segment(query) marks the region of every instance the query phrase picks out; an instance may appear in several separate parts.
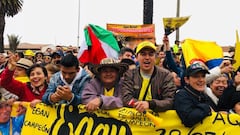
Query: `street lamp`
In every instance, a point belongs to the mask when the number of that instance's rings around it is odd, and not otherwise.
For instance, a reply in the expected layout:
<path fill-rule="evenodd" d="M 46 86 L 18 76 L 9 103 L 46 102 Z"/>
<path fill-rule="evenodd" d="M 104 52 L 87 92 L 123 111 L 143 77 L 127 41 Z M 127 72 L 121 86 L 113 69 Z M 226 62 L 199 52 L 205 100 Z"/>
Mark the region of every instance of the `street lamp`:
<path fill-rule="evenodd" d="M 77 21 L 78 25 L 77 23 L 78 27 L 77 30 L 78 28 L 77 35 L 77 47 L 81 47 L 79 46 L 79 42 L 80 34 L 79 36 L 80 32 L 79 33 L 80 29 L 80 0 L 79 0 L 78 7 L 78 23 Z"/>
<path fill-rule="evenodd" d="M 177 0 L 177 8 L 176 17 L 179 17 L 180 15 L 180 0 Z M 180 41 L 179 40 L 179 28 L 177 28 L 176 31 L 176 40 Z"/>

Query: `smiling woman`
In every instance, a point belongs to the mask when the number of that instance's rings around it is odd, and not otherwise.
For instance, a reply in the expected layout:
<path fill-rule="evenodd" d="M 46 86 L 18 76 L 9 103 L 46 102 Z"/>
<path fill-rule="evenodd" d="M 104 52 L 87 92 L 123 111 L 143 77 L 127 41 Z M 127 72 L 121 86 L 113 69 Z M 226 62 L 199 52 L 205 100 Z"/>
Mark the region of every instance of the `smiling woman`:
<path fill-rule="evenodd" d="M 1 76 L 1 86 L 8 90 L 9 91 L 19 96 L 19 100 L 22 101 L 26 101 L 30 102 L 36 99 L 41 100 L 44 93 L 45 93 L 47 86 L 46 79 L 47 81 L 47 72 L 46 68 L 41 65 L 37 64 L 32 65 L 27 71 L 27 75 L 29 78 L 30 82 L 26 83 L 23 83 L 15 80 L 13 77 L 14 72 L 16 68 L 16 59 L 15 55 L 12 55 L 9 59 L 7 68 L 4 70 Z"/>

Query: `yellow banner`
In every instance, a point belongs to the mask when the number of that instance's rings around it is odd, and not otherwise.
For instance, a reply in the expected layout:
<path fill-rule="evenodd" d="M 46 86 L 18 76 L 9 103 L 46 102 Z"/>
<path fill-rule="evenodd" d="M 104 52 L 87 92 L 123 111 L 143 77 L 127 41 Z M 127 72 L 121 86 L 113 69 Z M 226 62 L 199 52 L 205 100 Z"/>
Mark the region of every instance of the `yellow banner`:
<path fill-rule="evenodd" d="M 132 24 L 107 24 L 107 30 L 117 33 L 126 37 L 141 38 L 155 38 L 155 25 L 153 24 L 134 25 Z"/>
<path fill-rule="evenodd" d="M 194 135 L 192 134 L 201 135 L 231 135 L 235 134 L 240 131 L 240 116 L 236 114 L 229 114 L 213 113 L 212 116 L 205 118 L 202 122 L 197 124 L 191 128 L 187 128 L 182 125 L 180 120 L 174 110 L 172 110 L 162 113 L 149 112 L 158 118 L 163 118 L 159 126 L 155 126 L 153 122 L 147 117 L 142 113 L 137 112 L 135 109 L 129 108 L 123 108 L 112 110 L 99 110 L 94 113 L 89 113 L 85 110 L 83 105 L 75 106 L 77 107 L 71 106 L 62 105 L 56 106 L 47 106 L 43 104 L 38 104 L 33 110 L 28 106 L 25 119 L 22 130 L 22 135 L 76 135 L 80 134 L 93 135 L 97 135 L 101 134 L 106 135 L 110 134 L 113 135 L 142 135 L 146 134 L 157 135 Z"/>
<path fill-rule="evenodd" d="M 170 34 L 183 25 L 190 17 L 191 16 L 186 16 L 188 17 L 179 17 L 167 18 L 163 18 L 164 29 L 165 31 L 165 35 L 169 35 Z"/>

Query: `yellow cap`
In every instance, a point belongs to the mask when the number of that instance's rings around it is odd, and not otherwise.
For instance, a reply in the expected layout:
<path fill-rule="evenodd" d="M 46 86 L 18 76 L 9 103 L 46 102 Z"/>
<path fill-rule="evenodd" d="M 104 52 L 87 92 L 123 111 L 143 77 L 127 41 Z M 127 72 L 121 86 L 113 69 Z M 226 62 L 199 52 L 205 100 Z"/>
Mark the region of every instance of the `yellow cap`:
<path fill-rule="evenodd" d="M 142 41 L 144 42 L 139 43 L 136 49 L 136 54 L 137 54 L 144 48 L 150 48 L 156 51 L 156 47 L 152 42 L 148 41 Z"/>
<path fill-rule="evenodd" d="M 26 56 L 34 56 L 35 55 L 33 51 L 31 50 L 26 50 L 24 54 Z"/>

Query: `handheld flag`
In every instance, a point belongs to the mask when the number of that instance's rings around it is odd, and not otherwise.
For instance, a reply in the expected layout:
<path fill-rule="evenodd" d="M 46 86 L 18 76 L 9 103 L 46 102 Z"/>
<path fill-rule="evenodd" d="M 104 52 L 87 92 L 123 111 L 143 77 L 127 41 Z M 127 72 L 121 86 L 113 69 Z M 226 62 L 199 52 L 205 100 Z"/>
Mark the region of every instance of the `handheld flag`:
<path fill-rule="evenodd" d="M 208 67 L 210 69 L 216 66 L 220 65 L 223 59 L 223 52 L 221 47 L 214 42 L 207 41 L 203 41 L 190 39 L 186 39 L 182 45 L 182 49 L 185 62 L 186 66 L 187 67 L 195 61 L 201 61 L 205 63 Z"/>
<path fill-rule="evenodd" d="M 106 30 L 96 25 L 90 24 L 84 29 L 84 33 L 85 37 L 83 42 L 78 53 L 78 58 L 81 63 L 88 63 L 99 64 L 102 59 L 108 57 L 115 58 L 113 59 L 118 59 L 118 53 L 120 50 L 117 41 L 112 32 Z"/>
<path fill-rule="evenodd" d="M 237 71 L 238 67 L 239 69 L 240 63 L 240 43 L 237 29 L 236 32 L 236 42 L 235 46 L 234 59 L 234 60 L 237 62 L 233 64 L 234 70 Z"/>
<path fill-rule="evenodd" d="M 188 17 L 181 17 L 167 18 L 163 18 L 164 29 L 165 31 L 165 35 L 169 35 L 177 29 L 181 27 L 190 17 L 191 16 L 186 16 Z"/>

